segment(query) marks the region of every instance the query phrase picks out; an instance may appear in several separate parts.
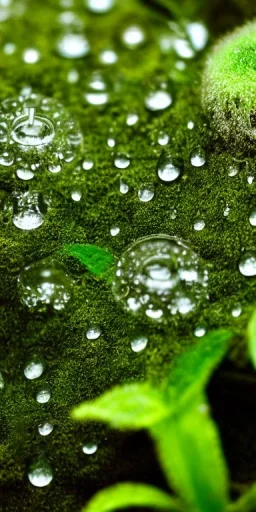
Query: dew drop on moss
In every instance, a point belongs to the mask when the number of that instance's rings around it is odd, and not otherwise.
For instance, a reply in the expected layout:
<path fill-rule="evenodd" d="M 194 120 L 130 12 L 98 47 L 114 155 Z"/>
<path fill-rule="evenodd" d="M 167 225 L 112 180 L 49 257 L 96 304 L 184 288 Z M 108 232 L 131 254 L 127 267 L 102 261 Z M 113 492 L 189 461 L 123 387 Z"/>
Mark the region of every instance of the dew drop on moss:
<path fill-rule="evenodd" d="M 24 374 L 27 379 L 32 380 L 39 378 L 42 374 L 44 370 L 44 367 L 42 362 L 35 360 L 33 360 L 29 362 L 24 369 Z"/>
<path fill-rule="evenodd" d="M 99 59 L 102 64 L 109 65 L 117 63 L 118 57 L 117 53 L 113 50 L 110 49 L 106 49 L 102 51 L 99 57 Z"/>
<path fill-rule="evenodd" d="M 208 274 L 205 264 L 192 249 L 176 238 L 165 235 L 151 235 L 151 236 L 139 239 L 124 252 L 117 266 L 112 288 L 115 299 L 127 311 L 133 313 L 141 312 L 154 319 L 159 319 L 163 316 L 168 319 L 169 313 L 174 314 L 178 312 L 185 314 L 196 308 L 201 299 L 207 298 L 207 288 Z"/>
<path fill-rule="evenodd" d="M 111 236 L 115 237 L 116 236 L 120 233 L 120 227 L 118 226 L 112 226 L 110 230 L 110 232 Z"/>
<path fill-rule="evenodd" d="M 77 189 L 73 189 L 75 190 L 72 190 L 71 195 L 71 199 L 72 197 L 73 201 L 78 202 L 80 201 L 82 197 L 82 193 L 81 190 Z"/>
<path fill-rule="evenodd" d="M 46 422 L 44 423 L 43 423 L 38 426 L 38 430 L 39 434 L 43 436 L 47 436 L 52 432 L 54 427 L 53 426 L 51 423 Z"/>
<path fill-rule="evenodd" d="M 206 329 L 203 325 L 199 325 L 195 328 L 194 333 L 194 335 L 197 337 L 203 337 L 206 333 Z"/>
<path fill-rule="evenodd" d="M 113 7 L 115 3 L 115 0 L 85 0 L 85 4 L 88 10 L 94 13 L 99 14 L 104 14 L 110 11 Z"/>
<path fill-rule="evenodd" d="M 90 327 L 86 333 L 86 335 L 87 339 L 91 340 L 95 340 L 99 338 L 101 334 L 101 329 L 99 327 L 95 326 L 91 327 Z"/>
<path fill-rule="evenodd" d="M 234 318 L 236 318 L 240 316 L 242 312 L 242 307 L 240 305 L 236 305 L 232 310 L 231 313 Z"/>
<path fill-rule="evenodd" d="M 48 462 L 40 459 L 39 460 L 33 463 L 30 467 L 28 473 L 28 477 L 31 484 L 36 487 L 44 487 L 50 484 L 53 479 L 53 473 L 51 467 Z"/>
<path fill-rule="evenodd" d="M 121 180 L 120 183 L 120 189 L 119 187 L 120 193 L 124 195 L 128 193 L 129 189 L 129 185 L 125 182 Z"/>
<path fill-rule="evenodd" d="M 90 51 L 90 47 L 88 41 L 82 33 L 74 33 L 70 32 L 72 33 L 67 33 L 62 35 L 59 39 L 56 46 L 57 51 L 60 56 L 69 59 L 74 59 L 81 58 L 87 55 Z"/>
<path fill-rule="evenodd" d="M 251 277 L 256 275 L 256 251 L 252 250 L 244 253 L 239 263 L 239 269 L 241 274 L 246 277 Z"/>
<path fill-rule="evenodd" d="M 0 370 L 0 390 L 3 390 L 4 388 L 4 380 L 2 372 Z"/>
<path fill-rule="evenodd" d="M 176 180 L 180 176 L 182 172 L 183 166 L 182 162 L 176 158 L 173 157 L 170 152 L 164 150 L 161 154 L 157 164 L 157 172 L 159 179 L 165 183 L 169 183 Z"/>
<path fill-rule="evenodd" d="M 140 187 L 138 191 L 138 197 L 141 202 L 147 202 L 151 201 L 154 197 L 155 192 L 154 191 L 154 184 L 145 184 Z"/>
<path fill-rule="evenodd" d="M 145 98 L 145 105 L 147 109 L 153 112 L 156 112 L 164 110 L 171 106 L 173 101 L 171 93 L 167 90 L 165 86 L 162 86 L 164 87 L 158 89 L 152 90 L 149 92 Z"/>
<path fill-rule="evenodd" d="M 144 30 L 139 26 L 137 25 L 130 25 L 122 32 L 121 39 L 123 43 L 127 48 L 131 49 L 135 49 L 139 47 L 144 44 L 146 38 Z"/>
<path fill-rule="evenodd" d="M 145 349 L 148 343 L 148 338 L 145 336 L 141 336 L 137 337 L 131 341 L 131 349 L 135 352 L 140 352 Z"/>
<path fill-rule="evenodd" d="M 95 163 L 91 160 L 84 160 L 82 164 L 83 169 L 86 170 L 91 170 L 93 168 L 94 164 Z"/>
<path fill-rule="evenodd" d="M 249 220 L 249 221 L 252 226 L 256 226 L 256 210 L 253 210 L 250 215 Z"/>
<path fill-rule="evenodd" d="M 95 71 L 89 75 L 86 81 L 85 86 L 85 90 L 84 97 L 87 102 L 91 105 L 98 106 L 102 106 L 108 103 L 110 95 L 110 85 L 105 78 L 101 72 Z"/>
<path fill-rule="evenodd" d="M 132 112 L 128 114 L 126 120 L 126 124 L 129 126 L 133 126 L 138 122 L 139 118 L 138 114 L 137 114 L 133 112 Z"/>
<path fill-rule="evenodd" d="M 129 167 L 130 163 L 130 159 L 127 155 L 123 154 L 117 154 L 115 157 L 114 161 L 115 167 L 119 168 L 120 169 L 125 169 Z"/>
<path fill-rule="evenodd" d="M 51 393 L 48 387 L 44 389 L 39 390 L 36 396 L 36 401 L 41 404 L 47 403 L 50 399 L 51 397 Z"/>
<path fill-rule="evenodd" d="M 28 48 L 24 50 L 23 55 L 22 57 L 24 62 L 27 64 L 34 64 L 38 62 L 40 58 L 40 52 L 35 48 Z"/>
<path fill-rule="evenodd" d="M 95 453 L 96 453 L 97 449 L 98 449 L 98 445 L 94 443 L 88 443 L 84 445 L 83 445 L 82 449 L 83 453 L 87 455 L 91 455 Z"/>
<path fill-rule="evenodd" d="M 160 146 L 164 146 L 167 145 L 170 139 L 169 135 L 163 132 L 160 132 L 158 136 L 158 140 L 157 138 L 158 143 Z"/>
<path fill-rule="evenodd" d="M 201 219 L 197 221 L 194 224 L 194 230 L 197 231 L 202 231 L 205 227 L 205 221 Z"/>
<path fill-rule="evenodd" d="M 190 155 L 190 160 L 191 164 L 195 167 L 202 167 L 206 162 L 206 158 L 205 151 L 200 146 L 196 146 L 192 151 Z"/>
<path fill-rule="evenodd" d="M 13 194 L 13 224 L 18 228 L 22 230 L 31 230 L 35 229 L 39 227 L 43 224 L 44 220 L 44 216 L 47 211 L 48 204 L 41 193 L 27 191 L 23 193 L 22 192 Z"/>
<path fill-rule="evenodd" d="M 28 169 L 17 169 L 16 172 L 17 177 L 23 181 L 28 181 L 34 178 L 34 174 L 35 173 Z"/>

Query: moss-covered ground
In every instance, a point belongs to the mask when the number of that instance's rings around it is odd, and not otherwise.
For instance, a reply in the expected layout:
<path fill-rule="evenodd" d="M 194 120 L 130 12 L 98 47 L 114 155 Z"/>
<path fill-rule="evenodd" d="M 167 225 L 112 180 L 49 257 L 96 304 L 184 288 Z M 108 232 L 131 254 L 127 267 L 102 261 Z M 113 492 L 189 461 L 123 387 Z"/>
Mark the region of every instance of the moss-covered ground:
<path fill-rule="evenodd" d="M 52 202 L 42 226 L 32 231 L 21 231 L 12 224 L 12 211 L 7 207 L 0 213 L 0 333 L 0 367 L 5 383 L 0 402 L 0 509 L 4 511 L 40 512 L 61 511 L 77 512 L 94 490 L 110 483 L 125 479 L 153 480 L 159 478 L 152 449 L 144 436 L 118 434 L 98 425 L 75 425 L 69 418 L 70 407 L 82 400 L 91 399 L 116 383 L 147 378 L 163 379 L 174 356 L 196 340 L 193 333 L 196 325 L 203 323 L 207 329 L 232 325 L 238 334 L 230 360 L 211 389 L 214 410 L 221 426 L 234 482 L 246 483 L 256 478 L 255 451 L 255 419 L 251 415 L 250 394 L 255 385 L 247 365 L 244 336 L 246 324 L 255 300 L 255 280 L 240 275 L 238 264 L 243 250 L 255 248 L 255 228 L 249 224 L 250 213 L 256 206 L 256 185 L 246 180 L 254 171 L 254 157 L 247 158 L 246 148 L 238 155 L 233 154 L 210 129 L 201 107 L 201 75 L 206 55 L 205 51 L 186 61 L 185 70 L 177 70 L 177 57 L 173 50 L 161 53 L 159 38 L 173 33 L 166 23 L 166 11 L 136 0 L 119 1 L 115 10 L 100 17 L 89 13 L 80 1 L 74 2 L 76 10 L 85 23 L 85 30 L 92 49 L 89 56 L 75 61 L 56 55 L 55 42 L 58 35 L 56 18 L 63 9 L 50 0 L 27 3 L 25 14 L 1 23 L 0 82 L 0 99 L 17 96 L 24 85 L 31 85 L 34 91 L 62 102 L 79 121 L 84 137 L 84 145 L 78 157 L 80 163 L 85 158 L 94 160 L 94 168 L 75 173 L 71 165 L 59 175 L 52 175 L 43 168 L 29 184 L 19 181 L 12 167 L 0 167 L 1 197 L 11 198 L 12 192 L 34 188 L 51 194 Z M 125 314 L 113 299 L 110 285 L 86 271 L 80 264 L 60 251 L 65 244 L 91 243 L 105 248 L 118 257 L 136 238 L 154 233 L 165 233 L 186 240 L 210 266 L 209 298 L 195 314 L 177 315 L 163 324 Z M 63 263 L 75 282 L 73 297 L 62 312 L 31 312 L 21 301 L 17 278 L 24 266 L 52 255 Z M 204 6 L 204 15 L 211 32 L 211 43 L 226 27 L 231 28 L 250 15 L 250 2 L 246 2 L 246 10 L 235 1 L 230 12 L 220 2 Z M 184 160 L 184 170 L 180 179 L 167 186 L 159 181 L 156 172 L 157 161 L 163 149 L 157 142 L 161 130 L 170 136 L 169 150 Z M 84 97 L 88 73 L 103 68 L 111 90 L 109 103 L 101 108 L 86 104 Z M 149 87 L 158 80 L 169 80 L 174 100 L 172 106 L 160 114 L 152 114 L 145 109 L 144 100 Z M 39 456 L 45 457 L 53 467 L 54 481 L 47 487 L 39 489 L 29 483 L 27 475 L 29 463 Z M 119 41 L 123 28 L 134 23 L 144 27 L 146 42 L 140 49 L 129 50 Z M 46 369 L 39 380 L 27 381 L 23 372 L 26 361 L 35 354 L 41 356 Z M 191 150 L 200 144 L 206 151 L 206 164 L 200 168 L 192 167 L 189 157 Z M 148 347 L 140 353 L 134 353 L 130 346 L 131 338 L 137 333 L 148 335 Z M 118 53 L 118 62 L 110 66 L 99 64 L 99 53 L 110 46 Z M 149 182 L 155 185 L 155 197 L 145 204 L 138 199 L 138 187 Z M 42 56 L 37 64 L 25 64 L 22 60 L 23 49 L 36 46 Z M 126 170 L 117 169 L 113 162 L 115 152 L 130 154 L 131 164 Z M 51 387 L 51 398 L 47 404 L 38 404 L 35 399 L 36 391 L 44 385 Z M 89 458 L 82 451 L 82 444 L 88 440 L 98 442 L 98 452 Z M 46 437 L 38 435 L 38 424 L 46 420 L 55 424 L 52 434 Z M 87 340 L 86 329 L 95 324 L 101 326 L 102 334 L 97 340 Z M 82 199 L 75 203 L 71 198 L 72 183 L 78 184 L 82 192 Z M 131 127 L 126 125 L 127 113 L 138 112 L 139 122 Z M 69 84 L 66 77 L 73 68 L 80 74 L 77 83 Z M 2 49 L 9 42 L 16 43 L 16 52 L 7 56 Z M 120 177 L 130 186 L 127 195 L 119 194 Z M 193 225 L 199 219 L 205 219 L 205 229 L 195 232 Z M 233 178 L 227 173 L 232 165 L 239 165 L 239 172 Z M 239 304 L 243 313 L 235 319 L 230 312 Z M 118 236 L 112 237 L 109 230 L 115 224 L 121 228 Z M 117 141 L 113 149 L 106 144 L 110 136 Z M 189 121 L 194 121 L 194 130 L 186 128 Z M 228 216 L 223 216 L 227 206 L 231 209 Z M 236 413 L 243 402 L 243 414 Z"/>

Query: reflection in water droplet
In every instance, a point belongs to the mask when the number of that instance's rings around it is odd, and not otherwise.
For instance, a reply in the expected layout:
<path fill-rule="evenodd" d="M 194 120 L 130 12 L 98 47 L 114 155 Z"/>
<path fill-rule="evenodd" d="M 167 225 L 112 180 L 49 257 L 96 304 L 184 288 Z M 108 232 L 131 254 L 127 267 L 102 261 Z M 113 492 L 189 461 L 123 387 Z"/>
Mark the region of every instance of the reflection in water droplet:
<path fill-rule="evenodd" d="M 247 277 L 251 277 L 256 275 L 256 251 L 252 249 L 252 251 L 245 252 L 242 256 L 240 261 L 239 264 L 239 269 L 242 275 Z"/>
<path fill-rule="evenodd" d="M 51 396 L 51 393 L 49 389 L 43 389 L 39 391 L 36 396 L 36 401 L 41 404 L 46 403 L 50 400 Z"/>
<path fill-rule="evenodd" d="M 38 461 L 33 463 L 30 467 L 29 469 L 28 476 L 30 483 L 36 487 L 44 487 L 48 485 L 49 485 L 53 478 L 53 473 L 49 463 L 40 459 Z"/>
<path fill-rule="evenodd" d="M 106 81 L 101 72 L 95 71 L 88 77 L 85 86 L 86 92 L 85 90 L 84 96 L 85 100 L 90 104 L 96 106 L 102 106 L 109 102 L 110 85 Z"/>
<path fill-rule="evenodd" d="M 98 449 L 98 445 L 94 443 L 87 443 L 82 447 L 82 451 L 87 455 L 91 455 L 95 453 L 96 453 L 97 449 Z"/>
<path fill-rule="evenodd" d="M 23 61 L 28 64 L 33 64 L 39 61 L 40 57 L 40 53 L 37 49 L 33 48 L 27 48 L 23 53 Z"/>
<path fill-rule="evenodd" d="M 173 157 L 170 152 L 164 150 L 161 154 L 157 164 L 157 172 L 158 176 L 161 180 L 166 183 L 170 183 L 178 178 L 182 172 L 183 164 L 181 160 Z"/>
<path fill-rule="evenodd" d="M 190 160 L 191 164 L 195 167 L 199 167 L 203 166 L 206 162 L 206 159 L 205 152 L 200 146 L 196 146 L 192 151 L 190 155 Z"/>
<path fill-rule="evenodd" d="M 89 53 L 90 49 L 89 43 L 85 37 L 82 33 L 67 33 L 60 37 L 57 43 L 56 49 L 59 55 L 65 58 L 70 59 L 82 58 Z"/>
<path fill-rule="evenodd" d="M 18 228 L 22 230 L 31 230 L 35 229 L 39 227 L 43 224 L 44 220 L 44 216 L 47 211 L 48 206 L 43 197 L 42 193 L 32 192 L 27 191 L 23 193 L 15 194 L 13 198 L 13 224 Z"/>
<path fill-rule="evenodd" d="M 62 310 L 71 297 L 72 287 L 73 282 L 67 275 L 61 265 L 54 260 L 50 261 L 44 260 L 46 261 L 40 261 L 25 268 L 19 277 L 19 281 L 21 300 L 27 307 L 31 308 L 36 307 L 43 311 L 48 305 L 58 311 Z"/>
<path fill-rule="evenodd" d="M 207 297 L 207 287 L 208 273 L 205 266 L 193 250 L 177 239 L 166 235 L 153 235 L 138 240 L 125 251 L 118 264 L 115 278 L 113 282 L 112 289 L 115 299 L 120 302 L 124 309 L 135 313 L 140 310 L 150 318 L 159 319 L 164 315 L 167 319 L 170 314 L 179 313 L 184 314 L 196 308 L 200 300 Z"/>
<path fill-rule="evenodd" d="M 31 380 L 39 378 L 42 374 L 44 370 L 44 366 L 43 366 L 42 362 L 36 361 L 32 361 L 28 363 L 24 370 L 24 374 L 27 379 Z"/>
<path fill-rule="evenodd" d="M 94 327 L 90 327 L 86 333 L 86 335 L 87 339 L 92 340 L 98 339 L 100 337 L 101 333 L 101 329 L 99 327 L 95 326 Z"/>
<path fill-rule="evenodd" d="M 152 200 L 154 196 L 154 185 L 152 184 L 145 184 L 147 185 L 142 185 L 138 191 L 138 197 L 140 201 L 144 202 L 148 202 Z"/>
<path fill-rule="evenodd" d="M 249 220 L 249 221 L 252 226 L 256 226 L 256 210 L 253 210 L 250 215 Z"/>
<path fill-rule="evenodd" d="M 46 423 L 48 422 L 41 424 L 38 427 L 39 434 L 43 436 L 47 436 L 52 432 L 54 427 L 53 426 L 51 423 Z"/>
<path fill-rule="evenodd" d="M 148 343 L 148 338 L 144 336 L 140 336 L 131 341 L 131 347 L 134 352 L 139 352 L 145 349 Z"/>
<path fill-rule="evenodd" d="M 128 183 L 127 185 L 124 181 L 120 181 L 120 193 L 123 194 L 127 194 L 129 190 L 129 188 Z"/>
<path fill-rule="evenodd" d="M 197 220 L 199 221 L 195 222 L 194 226 L 194 230 L 199 231 L 203 230 L 205 227 L 205 221 L 203 220 Z"/>
<path fill-rule="evenodd" d="M 31 170 L 27 169 L 17 169 L 16 172 L 17 177 L 22 180 L 26 181 L 30 180 L 34 177 L 34 173 Z"/>
<path fill-rule="evenodd" d="M 120 169 L 125 169 L 129 167 L 130 163 L 130 158 L 127 156 L 123 154 L 119 154 L 115 156 L 114 162 L 115 166 Z"/>
<path fill-rule="evenodd" d="M 242 312 L 242 307 L 239 305 L 238 305 L 234 308 L 233 308 L 231 313 L 234 318 L 235 316 L 235 318 L 240 316 Z"/>
<path fill-rule="evenodd" d="M 160 89 L 158 90 L 152 91 L 146 96 L 145 100 L 145 104 L 148 110 L 155 112 L 167 109 L 168 107 L 172 105 L 172 97 L 170 93 L 166 90 L 162 90 Z"/>
<path fill-rule="evenodd" d="M 136 25 L 131 25 L 124 30 L 121 37 L 123 43 L 126 47 L 130 49 L 134 49 L 142 45 L 145 41 L 145 33 L 143 29 L 140 26 Z"/>
<path fill-rule="evenodd" d="M 206 333 L 206 328 L 204 326 L 200 325 L 199 325 L 195 328 L 194 335 L 197 337 L 203 337 Z"/>
<path fill-rule="evenodd" d="M 115 0 L 86 0 L 85 2 L 87 7 L 91 12 L 101 14 L 106 13 L 112 9 L 115 3 Z"/>
<path fill-rule="evenodd" d="M 116 226 L 113 226 L 112 228 L 111 226 L 110 233 L 113 237 L 117 236 L 120 232 L 120 227 Z"/>
<path fill-rule="evenodd" d="M 0 370 L 0 390 L 3 390 L 4 386 L 4 380 L 2 372 Z"/>
<path fill-rule="evenodd" d="M 138 122 L 139 118 L 139 116 L 135 113 L 129 113 L 127 116 L 126 120 L 126 124 L 129 126 L 133 126 Z"/>
<path fill-rule="evenodd" d="M 107 49 L 102 51 L 99 57 L 100 62 L 104 64 L 109 65 L 116 63 L 118 59 L 118 56 L 115 51 L 110 49 Z"/>

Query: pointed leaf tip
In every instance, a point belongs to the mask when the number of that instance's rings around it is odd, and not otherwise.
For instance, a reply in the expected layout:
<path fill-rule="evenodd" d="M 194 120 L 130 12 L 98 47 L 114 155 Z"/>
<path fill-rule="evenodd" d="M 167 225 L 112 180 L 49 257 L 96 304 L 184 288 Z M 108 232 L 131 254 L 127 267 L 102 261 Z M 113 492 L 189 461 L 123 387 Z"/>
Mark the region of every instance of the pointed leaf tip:
<path fill-rule="evenodd" d="M 98 246 L 89 244 L 72 244 L 64 246 L 64 251 L 70 256 L 74 257 L 92 273 L 98 276 L 103 276 L 115 262 L 115 257 L 107 250 Z"/>

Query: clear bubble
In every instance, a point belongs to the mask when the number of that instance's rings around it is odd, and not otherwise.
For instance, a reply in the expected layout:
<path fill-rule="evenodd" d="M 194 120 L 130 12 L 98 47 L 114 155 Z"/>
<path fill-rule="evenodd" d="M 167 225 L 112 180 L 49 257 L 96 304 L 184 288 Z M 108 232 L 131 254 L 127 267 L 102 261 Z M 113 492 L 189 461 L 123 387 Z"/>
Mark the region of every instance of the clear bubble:
<path fill-rule="evenodd" d="M 46 389 L 42 389 L 37 393 L 36 397 L 36 401 L 41 404 L 47 403 L 50 399 L 51 397 L 51 393 L 49 389 L 47 387 Z"/>
<path fill-rule="evenodd" d="M 5 386 L 4 382 L 4 378 L 2 373 L 0 370 L 0 391 L 4 389 L 4 384 Z"/>
<path fill-rule="evenodd" d="M 91 105 L 98 106 L 102 106 L 108 103 L 110 94 L 110 85 L 103 75 L 103 74 L 95 70 L 88 78 L 85 84 L 85 89 L 84 97 L 87 102 Z"/>
<path fill-rule="evenodd" d="M 196 51 L 202 51 L 205 47 L 208 41 L 209 35 L 209 34 L 205 26 L 200 22 L 192 22 L 187 25 L 186 30 L 189 36 L 191 43 L 193 47 Z"/>
<path fill-rule="evenodd" d="M 47 436 L 52 432 L 54 427 L 53 426 L 51 423 L 46 422 L 44 423 L 39 425 L 38 428 L 39 434 L 43 436 Z"/>
<path fill-rule="evenodd" d="M 24 374 L 27 379 L 31 380 L 39 378 L 42 374 L 44 370 L 44 366 L 42 362 L 35 360 L 31 360 L 26 366 L 24 370 Z"/>
<path fill-rule="evenodd" d="M 115 157 L 114 162 L 115 166 L 120 169 L 124 169 L 128 168 L 130 164 L 130 160 L 129 156 L 128 156 L 124 154 L 117 154 Z"/>
<path fill-rule="evenodd" d="M 139 352 L 145 349 L 148 343 L 148 338 L 145 336 L 140 336 L 131 341 L 131 349 L 135 352 Z"/>
<path fill-rule="evenodd" d="M 90 46 L 88 41 L 85 36 L 81 33 L 66 33 L 61 36 L 58 41 L 56 47 L 58 54 L 62 57 L 69 59 L 76 59 L 81 58 L 87 55 L 90 50 Z"/>
<path fill-rule="evenodd" d="M 194 333 L 194 335 L 197 337 L 203 337 L 206 333 L 206 329 L 203 325 L 199 325 L 195 328 Z"/>
<path fill-rule="evenodd" d="M 100 328 L 96 326 L 92 327 L 90 327 L 86 333 L 86 335 L 87 339 L 91 340 L 95 340 L 99 338 L 102 332 Z"/>
<path fill-rule="evenodd" d="M 181 160 L 173 157 L 171 153 L 167 151 L 163 151 L 161 154 L 157 164 L 157 173 L 160 180 L 166 183 L 169 183 L 176 180 L 181 174 L 183 169 L 183 164 Z"/>
<path fill-rule="evenodd" d="M 49 306 L 50 306 L 57 311 L 62 311 L 71 297 L 73 281 L 71 279 L 65 272 L 62 266 L 57 261 L 42 260 L 44 261 L 39 261 L 25 268 L 19 276 L 19 285 L 21 300 L 28 308 L 38 308 L 38 310 L 44 310 Z"/>
<path fill-rule="evenodd" d="M 123 181 L 121 179 L 120 184 L 120 189 L 119 189 L 121 194 L 123 194 L 123 195 L 128 193 L 129 189 L 129 185 Z"/>
<path fill-rule="evenodd" d="M 89 170 L 93 168 L 94 164 L 95 163 L 91 160 L 84 160 L 82 164 L 83 169 L 85 170 Z"/>
<path fill-rule="evenodd" d="M 97 449 L 98 449 L 98 445 L 94 443 L 86 443 L 82 448 L 83 453 L 85 453 L 87 455 L 91 455 L 95 453 L 96 453 Z"/>
<path fill-rule="evenodd" d="M 113 50 L 110 49 L 106 49 L 102 51 L 99 57 L 100 62 L 103 64 L 109 65 L 114 64 L 118 61 L 118 57 L 117 53 Z"/>
<path fill-rule="evenodd" d="M 43 194 L 36 192 L 30 192 L 28 191 L 23 193 L 22 192 L 13 194 L 13 223 L 18 229 L 25 230 L 31 230 L 36 229 L 42 225 L 44 221 L 44 217 L 47 211 L 48 204 L 44 199 Z"/>
<path fill-rule="evenodd" d="M 242 312 L 242 307 L 239 305 L 238 305 L 233 308 L 231 313 L 234 318 L 236 318 L 240 316 Z"/>
<path fill-rule="evenodd" d="M 138 122 L 139 118 L 138 114 L 132 112 L 128 114 L 126 120 L 126 124 L 129 126 L 133 126 Z"/>
<path fill-rule="evenodd" d="M 172 96 L 169 91 L 164 89 L 159 89 L 150 91 L 146 97 L 145 100 L 145 105 L 147 109 L 153 112 L 161 111 L 166 109 L 171 106 L 173 101 Z"/>
<path fill-rule="evenodd" d="M 135 313 L 139 311 L 154 319 L 159 319 L 164 315 L 166 319 L 171 314 L 185 314 L 197 308 L 201 299 L 207 298 L 207 287 L 208 273 L 205 265 L 195 252 L 181 241 L 167 235 L 153 235 L 138 240 L 127 249 L 122 256 L 117 266 L 116 275 L 113 281 L 112 290 L 115 298 L 127 312 Z"/>
<path fill-rule="evenodd" d="M 113 7 L 115 3 L 115 0 L 85 0 L 86 7 L 92 12 L 98 14 L 103 14 L 109 12 Z"/>
<path fill-rule="evenodd" d="M 249 221 L 252 226 L 256 226 L 256 210 L 253 210 L 250 215 L 249 220 Z"/>
<path fill-rule="evenodd" d="M 256 275 L 256 250 L 250 250 L 252 251 L 248 251 L 243 254 L 239 263 L 239 269 L 241 274 L 246 277 L 251 277 Z"/>
<path fill-rule="evenodd" d="M 30 466 L 28 474 L 28 477 L 31 484 L 36 487 L 44 487 L 50 484 L 53 479 L 53 473 L 51 467 L 48 462 L 41 459 L 39 459 L 39 460 L 35 462 Z"/>
<path fill-rule="evenodd" d="M 110 233 L 113 237 L 117 236 L 120 232 L 120 227 L 116 226 L 113 226 L 112 228 L 111 226 Z"/>
<path fill-rule="evenodd" d="M 194 223 L 194 230 L 199 231 L 203 230 L 205 227 L 205 221 L 201 219 L 199 220 L 198 221 Z"/>
<path fill-rule="evenodd" d="M 190 155 L 190 160 L 191 164 L 195 167 L 202 167 L 206 162 L 206 157 L 205 152 L 200 146 L 196 146 L 192 151 Z"/>
<path fill-rule="evenodd" d="M 144 184 L 146 185 L 142 185 L 138 191 L 138 196 L 139 200 L 143 202 L 147 202 L 151 201 L 154 197 L 155 192 L 154 189 L 154 184 Z"/>
<path fill-rule="evenodd" d="M 134 49 L 139 47 L 144 44 L 145 40 L 145 33 L 143 29 L 140 26 L 136 25 L 131 25 L 124 30 L 121 36 L 122 41 L 125 46 L 130 49 Z"/>
<path fill-rule="evenodd" d="M 23 61 L 28 64 L 33 64 L 38 62 L 40 58 L 40 53 L 37 49 L 33 48 L 29 48 L 23 51 Z"/>

